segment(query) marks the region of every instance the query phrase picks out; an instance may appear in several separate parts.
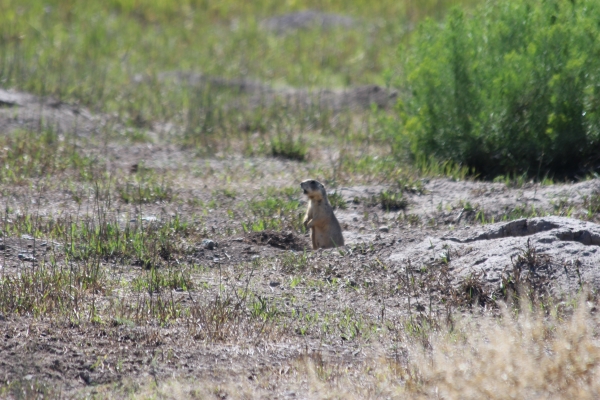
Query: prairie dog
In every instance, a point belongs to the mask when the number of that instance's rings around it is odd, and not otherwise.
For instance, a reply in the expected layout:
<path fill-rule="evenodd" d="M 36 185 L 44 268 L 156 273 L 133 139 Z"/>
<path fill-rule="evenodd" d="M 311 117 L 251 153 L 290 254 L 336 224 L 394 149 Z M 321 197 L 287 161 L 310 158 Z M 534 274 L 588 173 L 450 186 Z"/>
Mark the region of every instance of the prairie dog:
<path fill-rule="evenodd" d="M 309 197 L 309 202 L 306 214 L 303 222 L 305 227 L 310 230 L 312 245 L 314 250 L 321 248 L 331 248 L 344 245 L 344 240 L 341 227 L 337 219 L 334 214 L 332 206 L 329 202 L 325 188 L 321 183 L 315 180 L 305 180 L 300 185 L 304 193 Z"/>

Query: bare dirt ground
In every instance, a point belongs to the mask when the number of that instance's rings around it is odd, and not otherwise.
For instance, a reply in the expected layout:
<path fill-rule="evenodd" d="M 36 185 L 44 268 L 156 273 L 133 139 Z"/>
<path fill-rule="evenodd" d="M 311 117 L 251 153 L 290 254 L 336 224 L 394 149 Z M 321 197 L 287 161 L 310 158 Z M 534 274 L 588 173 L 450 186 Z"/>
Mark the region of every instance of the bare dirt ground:
<path fill-rule="evenodd" d="M 600 287 L 596 265 L 600 231 L 589 211 L 589 199 L 600 191 L 600 180 L 544 186 L 535 183 L 513 188 L 503 183 L 459 181 L 443 178 L 421 180 L 419 188 L 402 188 L 407 204 L 404 210 L 388 211 L 372 199 L 384 190 L 397 190 L 396 186 L 368 184 L 342 186 L 329 190 L 341 195 L 347 207 L 335 210 L 348 244 L 340 249 L 309 251 L 308 236 L 284 224 L 281 229 L 247 233 L 240 224 L 246 220 L 249 201 L 270 197 L 264 190 L 292 188 L 293 198 L 300 201 L 299 214 L 305 205 L 298 183 L 309 177 L 320 179 L 314 165 L 265 157 L 228 156 L 201 158 L 172 144 L 110 144 L 91 149 L 118 183 L 137 173 L 131 167 L 140 165 L 167 175 L 174 201 L 131 204 L 117 198 L 103 215 L 122 224 L 162 225 L 177 216 L 192 223 L 195 233 L 177 240 L 178 251 L 150 265 L 134 260 L 123 263 L 109 258 L 98 261 L 104 284 L 102 290 L 89 289 L 84 296 L 105 318 L 93 320 L 85 315 L 65 317 L 44 311 L 0 314 L 0 382 L 12 389 L 4 393 L 74 397 L 135 394 L 138 387 L 152 381 L 159 386 L 170 380 L 200 381 L 234 379 L 258 386 L 271 398 L 303 398 L 302 393 L 290 391 L 289 383 L 263 385 L 265 377 L 284 375 L 301 360 L 308 359 L 350 370 L 364 364 L 375 351 L 401 363 L 405 358 L 405 343 L 391 332 L 410 318 L 420 322 L 446 318 L 479 302 L 475 313 L 494 313 L 496 300 L 502 300 L 502 289 L 520 279 L 550 289 L 562 284 L 554 294 L 565 301 L 576 297 L 578 289 L 597 291 Z M 92 186 L 70 188 L 50 178 L 24 186 L 2 186 L 2 206 L 6 211 L 3 224 L 28 214 L 47 218 L 93 219 L 99 208 Z M 13 283 L 55 262 L 58 268 L 80 268 L 78 262 L 65 259 L 65 243 L 42 237 L 6 234 L 0 243 L 0 277 Z M 15 127 L 40 123 L 26 113 L 37 106 L 48 123 L 65 124 L 64 131 L 79 123 L 81 133 L 95 131 L 84 122 L 98 118 L 66 105 L 44 105 L 28 95 L 0 92 L 0 126 L 6 133 Z M 130 289 L 154 271 L 185 271 L 193 285 L 186 289 L 179 286 L 152 291 Z M 189 312 L 167 322 L 141 318 L 150 305 L 165 300 Z M 253 304 L 241 298 L 248 289 L 254 294 Z M 223 398 L 236 395 L 215 389 L 213 395 Z M 219 309 L 228 310 L 223 314 L 206 314 Z M 262 319 L 249 317 L 255 313 L 266 316 Z M 591 220 L 582 224 L 572 218 Z"/>

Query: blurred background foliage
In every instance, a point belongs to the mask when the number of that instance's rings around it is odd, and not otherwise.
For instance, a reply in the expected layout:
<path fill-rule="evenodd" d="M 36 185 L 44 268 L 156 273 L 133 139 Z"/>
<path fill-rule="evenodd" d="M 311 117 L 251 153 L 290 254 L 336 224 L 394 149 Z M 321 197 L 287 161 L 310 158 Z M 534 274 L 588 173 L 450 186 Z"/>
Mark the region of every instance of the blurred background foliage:
<path fill-rule="evenodd" d="M 223 103 L 184 84 L 175 85 L 160 78 L 162 72 L 189 71 L 230 79 L 244 78 L 267 82 L 275 87 L 338 88 L 369 84 L 393 87 L 399 93 L 397 106 L 391 111 L 366 111 L 375 117 L 377 139 L 396 163 L 431 161 L 456 164 L 483 178 L 524 174 L 540 180 L 545 176 L 574 178 L 598 171 L 600 156 L 598 97 L 600 66 L 600 6 L 593 0 L 418 1 L 284 1 L 142 0 L 80 1 L 0 0 L 0 87 L 15 88 L 90 107 L 93 111 L 110 113 L 129 125 L 142 126 L 158 122 L 187 123 L 190 109 L 202 109 L 203 133 L 212 131 L 206 122 L 208 115 L 233 135 L 240 123 L 224 124 Z M 328 29 L 302 29 L 284 35 L 264 28 L 264 21 L 274 16 L 310 9 L 354 18 L 352 28 L 339 26 Z M 253 127 L 262 116 L 253 115 Z"/>

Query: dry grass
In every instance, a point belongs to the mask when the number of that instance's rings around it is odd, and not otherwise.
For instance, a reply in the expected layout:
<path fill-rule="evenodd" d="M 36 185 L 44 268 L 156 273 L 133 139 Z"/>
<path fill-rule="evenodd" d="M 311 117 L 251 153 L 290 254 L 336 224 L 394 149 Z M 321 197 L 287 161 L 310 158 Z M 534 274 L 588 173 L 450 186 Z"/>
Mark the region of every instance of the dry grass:
<path fill-rule="evenodd" d="M 380 348 L 365 348 L 357 352 L 356 360 L 328 360 L 318 352 L 279 365 L 251 371 L 245 370 L 213 371 L 200 379 L 175 378 L 164 381 L 149 380 L 140 386 L 124 385 L 123 389 L 133 398 L 154 398 L 169 399 L 192 398 L 294 398 L 363 399 L 377 398 L 452 399 L 552 399 L 556 398 L 593 399 L 600 395 L 600 341 L 597 336 L 600 321 L 591 303 L 582 301 L 568 317 L 544 316 L 542 312 L 533 312 L 524 303 L 520 314 L 504 309 L 501 317 L 458 317 L 452 330 L 433 330 L 423 335 L 406 335 L 405 329 L 392 354 Z M 103 392 L 118 397 L 125 392 Z"/>

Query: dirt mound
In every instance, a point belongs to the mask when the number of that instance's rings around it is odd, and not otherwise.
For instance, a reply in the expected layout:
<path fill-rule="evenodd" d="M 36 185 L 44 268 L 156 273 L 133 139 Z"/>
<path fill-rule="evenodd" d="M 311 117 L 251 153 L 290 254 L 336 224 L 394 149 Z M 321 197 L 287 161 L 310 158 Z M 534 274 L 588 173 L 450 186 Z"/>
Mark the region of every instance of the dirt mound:
<path fill-rule="evenodd" d="M 255 244 L 275 247 L 280 249 L 301 251 L 309 247 L 307 241 L 302 238 L 297 236 L 292 231 L 282 232 L 267 230 L 268 231 L 251 232 L 246 235 L 245 240 L 247 242 Z"/>
<path fill-rule="evenodd" d="M 548 290 L 559 296 L 565 294 L 575 295 L 586 285 L 593 290 L 600 290 L 600 271 L 597 267 L 600 263 L 600 225 L 565 217 L 544 217 L 518 220 L 481 227 L 477 232 L 467 229 L 445 235 L 439 238 L 430 237 L 404 251 L 394 253 L 388 258 L 392 263 L 407 264 L 409 260 L 413 266 L 437 267 L 442 263 L 447 265 L 453 276 L 453 284 L 459 285 L 466 280 L 476 277 L 491 293 L 505 283 L 526 279 L 530 280 L 543 278 L 547 285 Z"/>
<path fill-rule="evenodd" d="M 387 108 L 393 106 L 397 99 L 397 91 L 376 85 L 366 85 L 350 87 L 341 89 L 323 88 L 314 89 L 287 87 L 274 87 L 267 83 L 245 78 L 233 79 L 206 75 L 201 73 L 188 71 L 171 71 L 158 74 L 158 79 L 162 81 L 171 81 L 176 84 L 182 84 L 198 87 L 206 87 L 210 90 L 220 91 L 229 91 L 239 95 L 247 95 L 248 97 L 227 103 L 226 107 L 234 109 L 253 108 L 283 104 L 287 107 L 293 107 L 303 109 L 314 107 L 337 111 L 349 109 L 370 109 L 373 103 L 380 108 Z M 142 75 L 138 75 L 133 78 L 138 82 L 142 82 L 148 78 Z"/>
<path fill-rule="evenodd" d="M 350 28 L 354 26 L 356 22 L 353 18 L 346 16 L 337 14 L 320 12 L 312 10 L 303 11 L 285 14 L 273 17 L 266 20 L 262 23 L 263 28 L 278 34 L 282 34 L 301 29 L 315 28 L 326 29 L 337 27 Z"/>
<path fill-rule="evenodd" d="M 56 129 L 61 133 L 69 133 L 74 132 L 78 135 L 92 133 L 102 121 L 100 117 L 92 114 L 86 109 L 76 105 L 68 104 L 50 97 L 42 98 L 26 93 L 0 89 L 0 131 L 7 132 L 17 129 L 38 129 L 42 125 Z"/>

